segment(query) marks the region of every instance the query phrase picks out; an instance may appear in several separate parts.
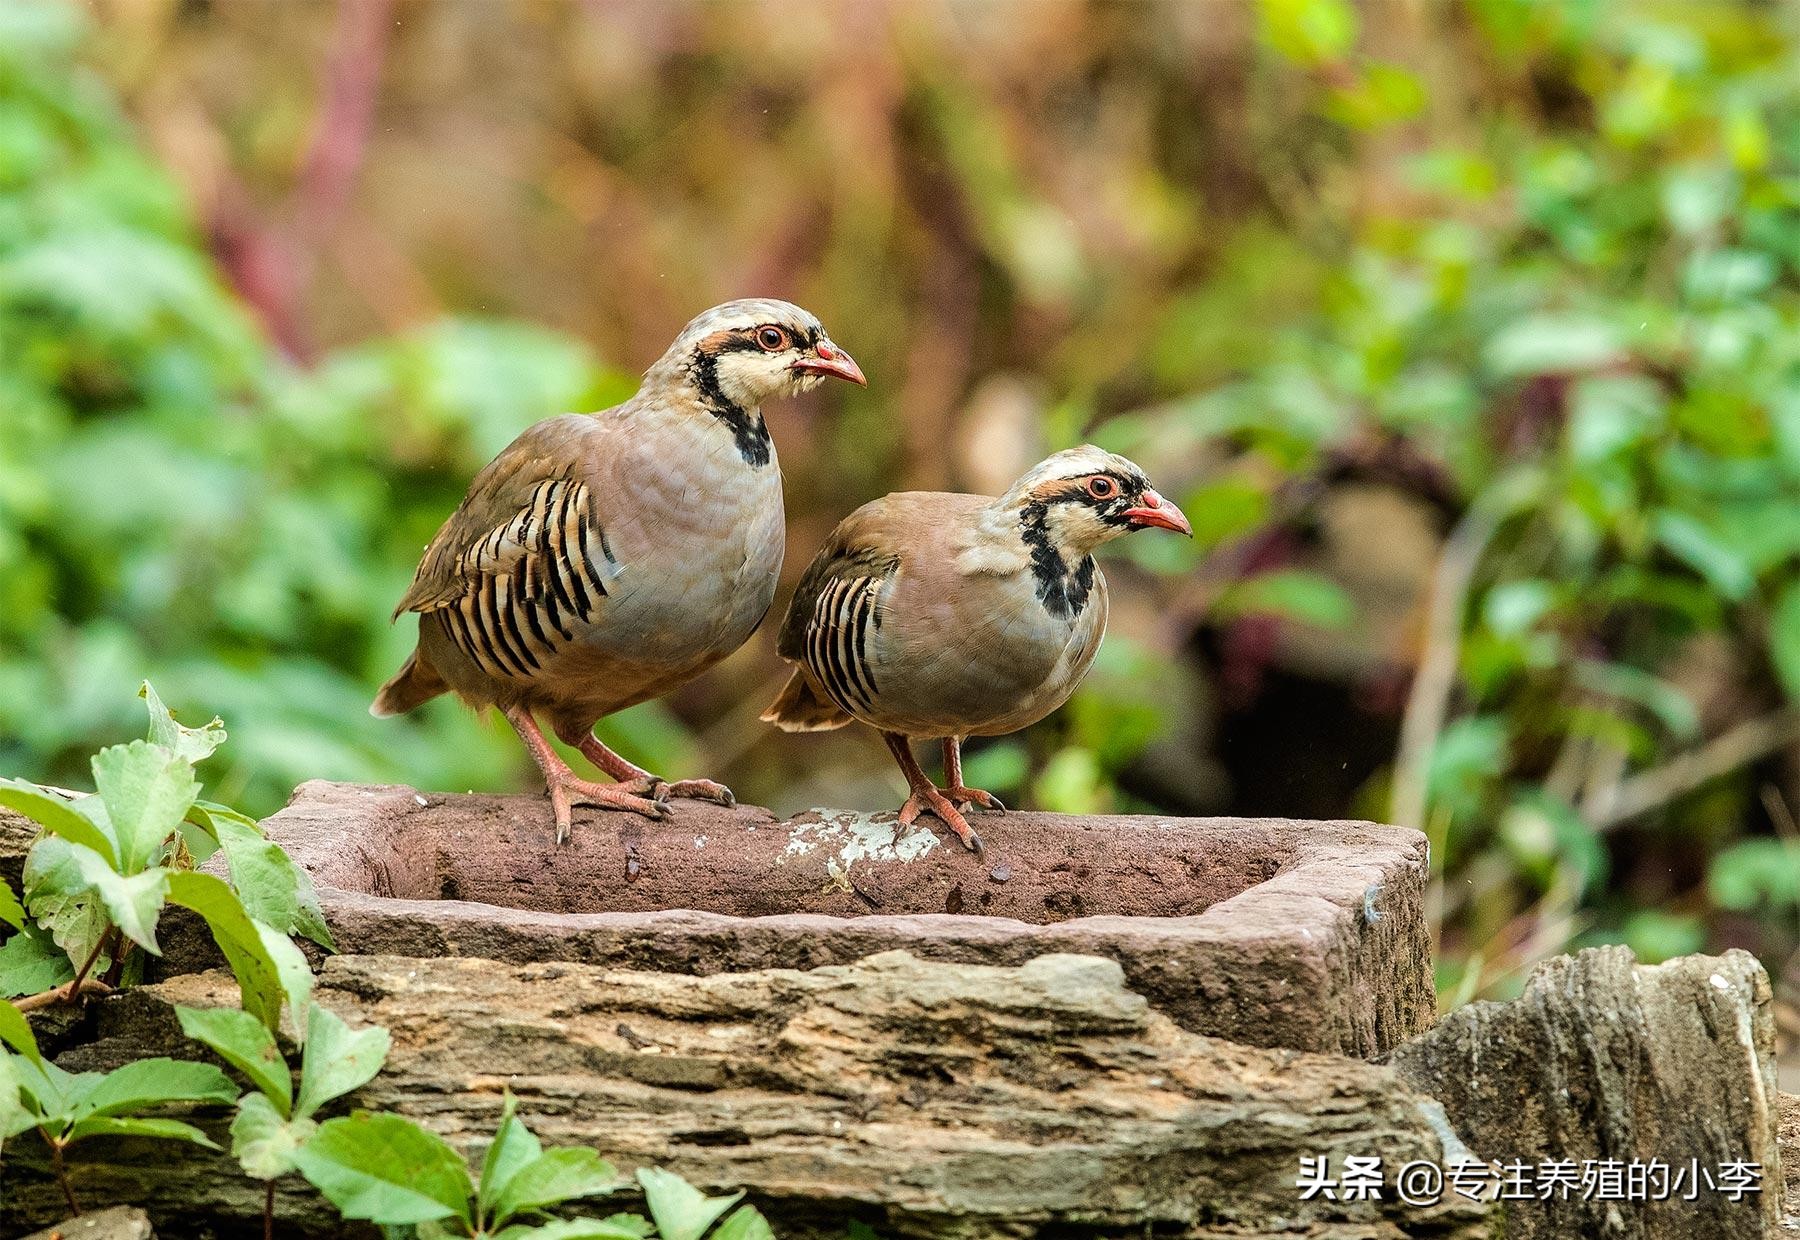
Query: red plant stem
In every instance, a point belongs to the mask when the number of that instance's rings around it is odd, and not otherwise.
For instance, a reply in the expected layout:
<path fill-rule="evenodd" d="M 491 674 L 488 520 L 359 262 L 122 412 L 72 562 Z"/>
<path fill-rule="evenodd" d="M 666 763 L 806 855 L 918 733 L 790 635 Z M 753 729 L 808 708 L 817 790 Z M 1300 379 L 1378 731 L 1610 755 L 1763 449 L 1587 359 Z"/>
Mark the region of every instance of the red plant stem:
<path fill-rule="evenodd" d="M 264 1240 L 273 1240 L 273 1217 L 275 1194 L 275 1182 L 272 1178 L 266 1184 L 263 1218 L 264 1225 L 263 1230 Z"/>
<path fill-rule="evenodd" d="M 64 1159 L 64 1146 L 62 1142 L 51 1138 L 45 1133 L 45 1139 L 52 1152 L 54 1171 L 72 1216 L 80 1216 L 82 1212 L 70 1184 Z"/>

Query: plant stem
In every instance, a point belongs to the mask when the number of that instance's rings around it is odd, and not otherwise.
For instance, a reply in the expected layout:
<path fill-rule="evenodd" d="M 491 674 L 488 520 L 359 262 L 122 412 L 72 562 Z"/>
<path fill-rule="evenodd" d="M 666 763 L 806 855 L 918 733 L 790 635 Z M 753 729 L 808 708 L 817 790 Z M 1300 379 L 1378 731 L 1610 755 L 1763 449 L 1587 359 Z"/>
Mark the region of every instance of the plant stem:
<path fill-rule="evenodd" d="M 54 1171 L 72 1216 L 80 1216 L 82 1212 L 70 1184 L 64 1159 L 64 1143 L 60 1140 L 49 1138 L 46 1133 L 46 1140 L 52 1152 Z"/>
<path fill-rule="evenodd" d="M 76 994 L 70 994 L 70 985 L 59 985 L 51 990 L 12 1000 L 13 1005 L 23 1013 L 68 1002 L 79 996 L 106 995 L 113 993 L 113 988 L 102 981 L 90 978 L 82 981 Z"/>
<path fill-rule="evenodd" d="M 263 1218 L 263 1230 L 264 1240 L 273 1240 L 273 1217 L 275 1194 L 275 1181 L 272 1179 L 266 1182 Z"/>
<path fill-rule="evenodd" d="M 72 1002 L 81 992 L 83 982 L 96 963 L 105 947 L 116 931 L 110 929 L 100 936 L 86 959 L 78 969 L 67 990 L 67 999 Z"/>

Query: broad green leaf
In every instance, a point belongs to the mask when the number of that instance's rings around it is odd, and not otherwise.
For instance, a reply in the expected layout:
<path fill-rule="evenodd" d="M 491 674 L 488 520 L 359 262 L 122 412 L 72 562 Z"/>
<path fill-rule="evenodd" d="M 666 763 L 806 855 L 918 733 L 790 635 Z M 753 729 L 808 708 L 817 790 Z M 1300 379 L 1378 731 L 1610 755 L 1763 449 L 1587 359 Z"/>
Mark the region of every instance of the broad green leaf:
<path fill-rule="evenodd" d="M 223 1071 L 211 1064 L 157 1057 L 128 1063 L 104 1075 L 71 1111 L 73 1119 L 119 1115 L 168 1102 L 229 1103 L 239 1096 L 238 1088 Z"/>
<path fill-rule="evenodd" d="M 1711 901 L 1716 907 L 1736 911 L 1747 911 L 1766 905 L 1773 911 L 1781 912 L 1800 905 L 1800 848 L 1780 839 L 1763 837 L 1740 840 L 1717 854 L 1709 864 L 1707 886 Z"/>
<path fill-rule="evenodd" d="M 0 1001 L 0 1040 L 20 1054 L 35 1062 L 41 1062 L 43 1057 L 26 1016 L 10 1003 Z"/>
<path fill-rule="evenodd" d="M 66 1072 L 47 1059 L 14 1058 L 12 1062 L 24 1096 L 50 1127 L 60 1130 L 69 1118 L 75 1104 L 95 1087 L 103 1077 L 97 1072 L 74 1074 Z"/>
<path fill-rule="evenodd" d="M 1698 519 L 1683 512 L 1664 510 L 1653 515 L 1651 525 L 1658 542 L 1675 557 L 1685 563 L 1727 598 L 1735 601 L 1745 598 L 1755 585 L 1755 573 L 1738 549 L 1724 541 Z"/>
<path fill-rule="evenodd" d="M 314 979 L 311 968 L 304 955 L 287 934 L 261 923 L 253 921 L 265 952 L 275 967 L 285 1002 L 285 1006 L 298 1041 L 309 1027 L 308 1014 Z"/>
<path fill-rule="evenodd" d="M 743 1196 L 742 1191 L 723 1197 L 707 1197 L 678 1175 L 656 1168 L 644 1168 L 637 1171 L 637 1179 L 645 1194 L 647 1206 L 656 1224 L 659 1240 L 699 1240 L 713 1223 Z"/>
<path fill-rule="evenodd" d="M 272 1180 L 297 1169 L 296 1154 L 317 1130 L 316 1122 L 307 1118 L 285 1119 L 263 1093 L 249 1093 L 240 1100 L 237 1114 L 231 1126 L 232 1152 L 248 1175 L 258 1180 Z"/>
<path fill-rule="evenodd" d="M 1776 600 L 1769 614 L 1769 651 L 1774 668 L 1789 702 L 1800 702 L 1800 581 L 1789 583 Z"/>
<path fill-rule="evenodd" d="M 618 1184 L 617 1170 L 590 1148 L 560 1148 L 547 1151 L 517 1170 L 507 1181 L 494 1201 L 497 1218 L 502 1221 L 522 1212 L 546 1208 L 571 1199 L 601 1195 L 613 1190 Z"/>
<path fill-rule="evenodd" d="M 176 1014 L 186 1036 L 202 1043 L 245 1074 L 285 1118 L 290 1111 L 292 1100 L 292 1081 L 289 1069 L 279 1050 L 273 1035 L 263 1023 L 248 1012 L 236 1009 L 199 1009 L 177 1006 Z"/>
<path fill-rule="evenodd" d="M 0 879 L 0 921 L 17 929 L 23 929 L 26 923 L 26 913 L 10 885 L 4 879 Z"/>
<path fill-rule="evenodd" d="M 315 1003 L 308 1012 L 306 1041 L 295 1113 L 303 1117 L 312 1115 L 325 1103 L 361 1087 L 376 1075 L 385 1061 L 390 1045 L 390 1036 L 385 1028 L 373 1025 L 354 1031 L 336 1014 Z M 503 1122 L 501 1131 L 504 1136 L 507 1124 Z"/>
<path fill-rule="evenodd" d="M 187 1123 L 165 1118 L 95 1116 L 77 1121 L 68 1131 L 66 1140 L 74 1141 L 94 1136 L 131 1136 L 179 1140 L 215 1150 L 220 1147 L 202 1131 Z"/>
<path fill-rule="evenodd" d="M 494 1233 L 494 1240 L 641 1240 L 655 1234 L 648 1221 L 634 1215 L 615 1215 L 603 1220 L 580 1219 L 558 1220 L 536 1225 L 514 1224 Z"/>
<path fill-rule="evenodd" d="M 82 873 L 76 858 L 76 845 L 58 836 L 39 837 L 28 853 L 24 870 L 25 902 L 32 915 L 71 961 L 85 960 L 112 926 L 102 900 Z"/>
<path fill-rule="evenodd" d="M 131 940 L 154 954 L 161 954 L 155 936 L 155 928 L 168 891 L 168 881 L 172 872 L 158 865 L 128 876 L 121 876 L 104 857 L 79 845 L 71 845 L 74 863 L 79 873 L 100 898 L 112 922 Z"/>
<path fill-rule="evenodd" d="M 1623 351 L 1624 341 L 1617 327 L 1607 321 L 1583 316 L 1540 314 L 1521 318 L 1507 325 L 1487 342 L 1483 360 L 1490 371 L 1503 378 L 1587 371 L 1606 366 L 1617 359 Z"/>
<path fill-rule="evenodd" d="M 496 1202 L 510 1180 L 519 1169 L 538 1158 L 542 1154 L 541 1144 L 517 1117 L 517 1099 L 508 1091 L 504 1097 L 502 1119 L 485 1154 L 478 1184 L 478 1203 L 484 1213 L 491 1213 Z"/>
<path fill-rule="evenodd" d="M 0 779 L 0 804 L 30 818 L 51 834 L 92 849 L 116 863 L 118 852 L 112 833 L 101 828 L 92 819 L 74 808 L 80 802 L 71 802 L 42 790 L 37 786 L 18 779 Z"/>
<path fill-rule="evenodd" d="M 117 867 L 124 874 L 134 874 L 158 859 L 164 842 L 177 830 L 200 790 L 191 765 L 163 746 L 141 741 L 103 748 L 91 761 L 97 789 L 104 802 L 118 845 Z"/>
<path fill-rule="evenodd" d="M 774 1240 L 773 1232 L 766 1220 L 755 1207 L 746 1205 L 733 1212 L 712 1234 L 710 1240 Z"/>
<path fill-rule="evenodd" d="M 259 926 L 247 915 L 227 883 L 213 875 L 187 871 L 170 874 L 168 881 L 168 903 L 186 907 L 203 917 L 238 981 L 243 1007 L 272 1031 L 278 1031 L 282 1009 L 292 1000 L 285 988 L 292 971 L 291 964 L 280 967 L 268 948 Z"/>
<path fill-rule="evenodd" d="M 334 947 L 310 875 L 298 866 L 279 845 L 265 838 L 258 829 L 235 816 L 213 815 L 210 821 L 227 859 L 232 883 L 249 915 L 285 933 L 300 933 L 328 948 Z"/>
<path fill-rule="evenodd" d="M 1348 625 L 1355 615 L 1355 607 L 1343 589 L 1334 582 L 1315 573 L 1293 570 L 1278 570 L 1241 580 L 1222 592 L 1214 608 L 1222 619 L 1248 615 L 1273 615 L 1323 628 L 1340 629 Z"/>
<path fill-rule="evenodd" d="M 12 1137 L 34 1126 L 36 1121 L 32 1111 L 28 1109 L 22 1096 L 18 1072 L 14 1066 L 17 1061 L 17 1057 L 0 1050 L 0 1145 Z"/>
<path fill-rule="evenodd" d="M 199 728 L 190 728 L 178 723 L 149 682 L 144 681 L 138 694 L 146 700 L 149 716 L 149 742 L 167 749 L 190 765 L 208 758 L 228 737 L 221 719 L 216 717 L 209 723 Z"/>
<path fill-rule="evenodd" d="M 0 994 L 8 997 L 35 994 L 70 981 L 74 978 L 74 969 L 67 955 L 46 932 L 34 926 L 10 936 L 0 947 Z"/>
<path fill-rule="evenodd" d="M 399 1115 L 359 1112 L 325 1122 L 296 1155 L 297 1168 L 345 1217 L 395 1225 L 415 1224 L 451 1216 L 472 1224 L 471 1199 L 474 1189 L 461 1156 L 440 1138 Z"/>

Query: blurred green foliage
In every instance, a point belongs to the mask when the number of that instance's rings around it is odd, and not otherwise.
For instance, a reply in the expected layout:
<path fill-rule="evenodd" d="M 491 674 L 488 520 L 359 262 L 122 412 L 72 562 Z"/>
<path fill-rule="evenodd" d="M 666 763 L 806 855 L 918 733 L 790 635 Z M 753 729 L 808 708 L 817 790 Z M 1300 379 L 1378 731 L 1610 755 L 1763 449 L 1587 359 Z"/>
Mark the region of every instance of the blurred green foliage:
<path fill-rule="evenodd" d="M 363 707 L 412 639 L 384 619 L 418 552 L 476 467 L 531 419 L 618 400 L 632 380 L 538 320 L 561 323 L 639 363 L 663 345 L 648 328 L 748 287 L 787 289 L 825 317 L 875 380 L 828 420 L 777 409 L 798 562 L 855 503 L 898 485 L 987 485 L 979 470 L 1090 437 L 1138 457 L 1193 517 L 1196 540 L 1133 539 L 1115 559 L 1115 627 L 1083 692 L 1039 729 L 970 752 L 969 779 L 1050 809 L 1216 806 L 1217 698 L 1243 692 L 1231 660 L 1297 634 L 1398 729 L 1404 694 L 1381 693 L 1437 660 L 1449 676 L 1411 702 L 1412 743 L 1331 811 L 1416 820 L 1432 837 L 1448 999 L 1503 992 L 1533 960 L 1575 942 L 1623 938 L 1650 959 L 1704 945 L 1792 951 L 1800 902 L 1789 767 L 1800 651 L 1800 31 L 1785 8 L 1760 4 L 1487 0 L 1428 6 L 1261 0 L 1256 6 L 1039 4 L 1028 30 L 996 6 L 870 9 L 886 24 L 800 23 L 774 48 L 759 42 L 760 5 L 551 8 L 524 22 L 500 6 L 432 6 L 404 24 L 437 26 L 399 50 L 365 193 L 342 227 L 377 277 L 340 255 L 291 313 L 341 345 L 302 367 L 276 353 L 213 264 L 229 219 L 199 226 L 78 55 L 83 25 L 72 7 L 0 2 L 0 768 L 52 781 L 123 730 L 119 688 L 151 675 L 176 704 L 225 715 L 239 739 L 222 795 L 262 810 L 314 775 L 489 788 L 524 775 L 511 741 L 443 702 L 405 722 L 368 720 Z M 885 767 L 851 737 L 771 740 L 752 721 L 772 659 L 760 649 L 705 713 L 653 705 L 609 724 L 632 756 L 673 771 L 702 758 L 769 789 Z M 1346 472 L 1403 494 L 1430 514 L 1449 562 L 1370 638 L 1366 591 L 1305 551 Z M 230 62 L 251 41 L 316 52 L 320 6 L 145 16 L 123 5 L 101 24 L 145 126 L 171 125 L 155 49 L 199 47 Z M 250 190 L 303 162 L 312 77 L 200 85 Z M 1026 425 L 966 447 L 990 375 L 1039 381 Z M 418 153 L 493 165 L 422 181 Z M 1270 766 L 1339 767 L 1340 754 L 1293 751 Z M 443 49 L 505 47 L 505 72 Z M 1252 811 L 1279 790 L 1249 785 L 1228 802 Z"/>
<path fill-rule="evenodd" d="M 411 648 L 412 624 L 389 627 L 384 610 L 403 591 L 417 554 L 479 467 L 523 426 L 552 410 L 611 404 L 630 384 L 570 339 L 516 323 L 450 318 L 399 338 L 335 352 L 305 371 L 282 361 L 220 278 L 175 184 L 143 155 L 103 83 L 73 61 L 86 23 L 73 5 L 0 4 L 0 768 L 52 782 L 81 779 L 82 754 L 123 732 L 131 708 L 120 688 L 149 673 L 176 700 L 230 716 L 239 740 L 218 783 L 222 796 L 264 813 L 281 804 L 297 782 L 322 775 L 458 788 L 501 785 L 517 777 L 517 750 L 449 702 L 402 721 L 374 721 L 365 711 L 372 691 Z M 680 738 L 650 710 L 613 725 L 642 755 L 665 760 Z"/>

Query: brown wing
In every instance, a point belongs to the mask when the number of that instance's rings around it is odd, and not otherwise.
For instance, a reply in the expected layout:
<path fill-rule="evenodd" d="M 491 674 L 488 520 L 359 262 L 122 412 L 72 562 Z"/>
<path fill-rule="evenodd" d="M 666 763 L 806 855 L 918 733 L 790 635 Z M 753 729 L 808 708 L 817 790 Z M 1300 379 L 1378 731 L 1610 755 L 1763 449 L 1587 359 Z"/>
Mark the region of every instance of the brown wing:
<path fill-rule="evenodd" d="M 805 666 L 837 706 L 849 711 L 869 708 L 877 692 L 869 646 L 882 623 L 882 597 L 900 564 L 902 543 L 896 540 L 892 495 L 864 506 L 842 521 L 804 573 L 788 609 L 778 641 L 778 653 Z"/>
<path fill-rule="evenodd" d="M 453 641 L 484 671 L 503 678 L 528 679 L 596 615 L 614 568 L 600 521 L 591 466 L 598 445 L 588 440 L 604 432 L 592 418 L 571 414 L 531 426 L 478 475 L 464 500 L 428 545 L 412 584 L 394 612 L 438 613 Z"/>

